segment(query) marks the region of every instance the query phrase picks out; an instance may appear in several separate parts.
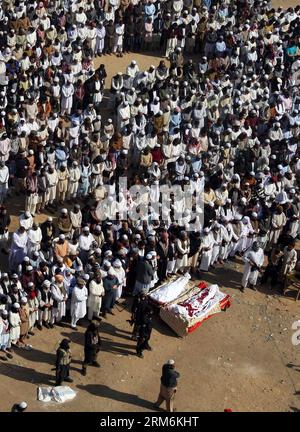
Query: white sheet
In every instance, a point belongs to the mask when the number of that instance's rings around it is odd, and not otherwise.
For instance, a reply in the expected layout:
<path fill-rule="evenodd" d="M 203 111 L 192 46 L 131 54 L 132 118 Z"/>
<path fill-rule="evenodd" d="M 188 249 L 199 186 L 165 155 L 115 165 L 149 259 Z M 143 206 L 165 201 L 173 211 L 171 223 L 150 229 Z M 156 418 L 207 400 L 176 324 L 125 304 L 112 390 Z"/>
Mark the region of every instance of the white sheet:
<path fill-rule="evenodd" d="M 214 308 L 221 301 L 227 296 L 220 291 L 218 285 L 211 285 L 206 288 L 193 295 L 192 297 L 179 304 L 171 305 L 168 308 L 172 313 L 181 315 L 186 321 L 196 318 L 200 318 L 206 316 L 208 312 Z M 206 292 L 206 296 L 202 299 L 200 297 Z M 191 316 L 189 312 L 189 306 L 190 310 L 193 309 Z"/>
<path fill-rule="evenodd" d="M 184 293 L 191 277 L 187 272 L 185 275 L 180 277 L 174 281 L 163 285 L 159 288 L 154 291 L 155 292 L 150 292 L 148 296 L 153 300 L 163 305 L 171 302 Z"/>

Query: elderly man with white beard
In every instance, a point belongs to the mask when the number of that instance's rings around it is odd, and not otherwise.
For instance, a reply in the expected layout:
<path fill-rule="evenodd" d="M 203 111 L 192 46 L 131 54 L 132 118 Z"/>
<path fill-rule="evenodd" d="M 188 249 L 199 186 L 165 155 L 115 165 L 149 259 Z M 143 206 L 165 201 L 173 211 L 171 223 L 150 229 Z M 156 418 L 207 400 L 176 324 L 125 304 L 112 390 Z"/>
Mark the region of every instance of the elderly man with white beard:
<path fill-rule="evenodd" d="M 77 330 L 76 323 L 77 325 L 78 320 L 83 318 L 86 314 L 87 310 L 87 306 L 88 292 L 86 287 L 86 283 L 83 278 L 78 278 L 75 286 L 72 292 L 71 303 L 71 325 L 72 329 Z"/>
<path fill-rule="evenodd" d="M 258 242 L 254 242 L 251 249 L 247 250 L 244 255 L 243 259 L 245 264 L 240 291 L 243 293 L 249 282 L 249 287 L 254 290 L 257 282 L 259 271 L 262 267 L 264 262 L 264 250 L 260 247 Z"/>

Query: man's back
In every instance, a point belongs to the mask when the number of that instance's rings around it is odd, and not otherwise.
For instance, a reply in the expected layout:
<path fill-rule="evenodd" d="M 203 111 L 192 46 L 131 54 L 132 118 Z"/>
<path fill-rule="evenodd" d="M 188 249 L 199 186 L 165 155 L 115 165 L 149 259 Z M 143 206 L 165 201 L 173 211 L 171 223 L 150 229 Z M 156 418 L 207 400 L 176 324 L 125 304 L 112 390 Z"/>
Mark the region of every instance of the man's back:
<path fill-rule="evenodd" d="M 176 371 L 174 369 L 171 365 L 165 364 L 162 369 L 161 383 L 166 387 L 170 388 L 173 387 L 177 387 L 177 378 L 181 377 L 180 376 L 180 374 Z"/>

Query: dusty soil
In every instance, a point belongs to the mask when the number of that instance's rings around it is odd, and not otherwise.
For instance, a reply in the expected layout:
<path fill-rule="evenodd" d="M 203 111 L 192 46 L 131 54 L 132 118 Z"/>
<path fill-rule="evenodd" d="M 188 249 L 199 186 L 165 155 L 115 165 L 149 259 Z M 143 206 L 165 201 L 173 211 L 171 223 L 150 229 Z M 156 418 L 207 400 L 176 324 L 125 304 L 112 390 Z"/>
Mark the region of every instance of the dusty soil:
<path fill-rule="evenodd" d="M 300 373 L 299 347 L 291 345 L 292 323 L 300 318 L 299 305 L 293 298 L 283 298 L 270 288 L 257 292 L 248 290 L 242 295 L 238 289 L 241 278 L 241 263 L 235 262 L 224 268 L 219 268 L 207 274 L 205 280 L 219 284 L 223 291 L 232 296 L 232 305 L 229 310 L 212 317 L 193 333 L 182 339 L 177 337 L 160 319 L 156 318 L 151 343 L 154 351 L 145 353 L 145 359 L 138 359 L 135 354 L 135 343 L 130 339 L 131 329 L 126 321 L 130 316 L 126 305 L 118 306 L 117 313 L 101 323 L 103 346 L 99 357 L 101 369 L 90 368 L 86 377 L 79 374 L 83 357 L 83 335 L 86 323 L 76 333 L 68 327 L 39 331 L 29 340 L 33 347 L 32 351 L 19 350 L 15 352 L 14 359 L 8 362 L 0 361 L 1 384 L 0 389 L 0 411 L 8 411 L 15 402 L 25 400 L 29 403 L 28 411 L 151 411 L 159 389 L 159 381 L 162 364 L 169 358 L 174 358 L 181 376 L 175 405 L 178 411 L 223 411 L 226 407 L 238 411 L 300 411 Z M 53 385 L 55 352 L 59 342 L 65 335 L 72 340 L 73 365 L 72 369 L 73 387 L 78 393 L 74 400 L 65 404 L 44 404 L 35 400 L 38 385 Z M 111 75 L 124 70 L 132 58 L 136 59 L 141 69 L 158 64 L 160 57 L 138 55 L 127 55 L 120 59 L 113 56 L 98 58 L 97 63 L 105 63 L 108 72 L 107 87 L 110 87 Z M 16 228 L 19 214 L 23 207 L 23 199 L 12 199 L 9 205 L 13 218 L 11 230 Z M 6 257 L 1 254 L 0 261 L 2 272 L 6 267 Z M 38 217 L 39 222 L 45 219 L 43 215 Z"/>

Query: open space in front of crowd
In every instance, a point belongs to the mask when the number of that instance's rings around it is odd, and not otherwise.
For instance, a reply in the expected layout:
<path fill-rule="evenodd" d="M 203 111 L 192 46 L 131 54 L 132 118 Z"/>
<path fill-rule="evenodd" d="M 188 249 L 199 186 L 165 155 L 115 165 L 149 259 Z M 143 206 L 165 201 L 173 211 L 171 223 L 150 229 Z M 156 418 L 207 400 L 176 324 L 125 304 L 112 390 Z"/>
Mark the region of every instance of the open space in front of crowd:
<path fill-rule="evenodd" d="M 279 2 L 248 0 L 159 0 L 17 1 L 4 0 L 0 9 L 0 396 L 0 411 L 123 411 L 130 412 L 247 411 L 300 411 L 300 264 L 299 259 L 300 177 L 299 138 L 300 116 L 300 6 L 291 0 L 281 7 Z"/>

